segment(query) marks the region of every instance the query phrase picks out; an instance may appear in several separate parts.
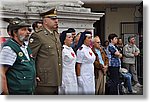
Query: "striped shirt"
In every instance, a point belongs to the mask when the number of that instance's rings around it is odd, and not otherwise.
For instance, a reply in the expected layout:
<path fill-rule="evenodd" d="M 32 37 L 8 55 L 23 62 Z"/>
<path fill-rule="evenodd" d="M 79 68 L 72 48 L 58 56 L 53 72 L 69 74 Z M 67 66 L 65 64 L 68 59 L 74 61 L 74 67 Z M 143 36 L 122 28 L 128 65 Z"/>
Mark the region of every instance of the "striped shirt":
<path fill-rule="evenodd" d="M 17 54 L 8 46 L 4 46 L 6 47 L 3 47 L 0 53 L 0 65 L 8 65 L 13 66 L 14 62 L 15 63 L 17 56 Z M 21 47 L 20 47 L 23 52 L 27 58 L 29 60 L 30 60 L 27 49 L 27 46 L 22 45 Z"/>

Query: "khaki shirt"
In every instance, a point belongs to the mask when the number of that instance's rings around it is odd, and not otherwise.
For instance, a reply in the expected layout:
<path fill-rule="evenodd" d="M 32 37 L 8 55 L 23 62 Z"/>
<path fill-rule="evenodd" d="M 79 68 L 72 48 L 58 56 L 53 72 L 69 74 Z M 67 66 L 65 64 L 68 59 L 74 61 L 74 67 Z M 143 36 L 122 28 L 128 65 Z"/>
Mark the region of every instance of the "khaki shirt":
<path fill-rule="evenodd" d="M 39 87 L 40 86 L 60 86 L 62 81 L 62 61 L 61 44 L 59 39 L 59 35 L 57 31 L 50 32 L 44 28 L 38 32 L 32 34 L 29 41 L 29 45 L 32 50 L 33 54 L 33 56 L 35 59 L 37 75 L 37 77 L 39 77 L 41 81 L 37 83 Z"/>
<path fill-rule="evenodd" d="M 140 53 L 140 51 L 137 47 L 136 45 L 132 45 L 126 44 L 123 48 L 123 53 L 124 57 L 123 58 L 123 63 L 134 64 L 135 64 L 135 57 L 133 53 L 137 52 Z"/>

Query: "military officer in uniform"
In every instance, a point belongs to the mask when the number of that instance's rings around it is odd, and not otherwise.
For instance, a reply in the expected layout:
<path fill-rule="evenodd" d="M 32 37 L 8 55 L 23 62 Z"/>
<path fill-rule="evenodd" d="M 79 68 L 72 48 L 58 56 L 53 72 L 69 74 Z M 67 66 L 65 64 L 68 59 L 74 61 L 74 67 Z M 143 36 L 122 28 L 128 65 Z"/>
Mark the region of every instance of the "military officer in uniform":
<path fill-rule="evenodd" d="M 59 35 L 57 31 L 58 27 L 58 22 L 57 13 L 56 9 L 52 9 L 42 14 L 41 15 L 43 19 L 43 26 L 42 30 L 40 30 L 31 35 L 29 42 L 29 45 L 32 50 L 33 54 L 33 56 L 35 59 L 37 75 L 37 83 L 36 92 L 35 94 L 41 95 L 45 95 L 58 94 L 58 86 L 60 86 L 62 81 L 62 61 L 61 44 L 59 39 Z"/>
<path fill-rule="evenodd" d="M 35 69 L 35 63 L 32 56 L 31 50 L 24 42 L 29 36 L 30 32 L 28 31 L 28 27 L 31 26 L 24 21 L 18 18 L 13 18 L 10 22 L 9 27 L 10 25 L 10 33 L 12 37 L 12 38 L 5 43 L 4 44 L 0 53 L 0 66 L 1 64 L 0 70 L 0 74 L 2 78 L 2 94 L 19 95 L 30 95 L 34 93 L 35 87 L 36 74 Z"/>

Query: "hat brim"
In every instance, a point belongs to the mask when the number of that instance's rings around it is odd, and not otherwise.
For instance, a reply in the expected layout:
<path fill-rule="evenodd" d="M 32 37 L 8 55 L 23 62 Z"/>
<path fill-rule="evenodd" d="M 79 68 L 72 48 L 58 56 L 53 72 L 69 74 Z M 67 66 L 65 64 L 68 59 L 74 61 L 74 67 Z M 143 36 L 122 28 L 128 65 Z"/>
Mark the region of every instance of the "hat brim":
<path fill-rule="evenodd" d="M 46 16 L 43 18 L 48 18 L 57 19 L 59 17 L 55 16 Z"/>
<path fill-rule="evenodd" d="M 19 26 L 22 27 L 31 27 L 31 25 L 22 25 L 24 26 Z"/>
<path fill-rule="evenodd" d="M 53 16 L 49 18 L 55 19 L 59 18 L 57 16 Z"/>
<path fill-rule="evenodd" d="M 10 25 L 11 30 L 14 30 L 19 29 L 25 27 L 31 27 L 31 25 L 26 23 L 25 23 L 21 25 Z"/>
<path fill-rule="evenodd" d="M 22 24 L 18 24 L 17 26 L 24 27 L 31 27 L 31 25 L 27 23 L 20 23 Z"/>

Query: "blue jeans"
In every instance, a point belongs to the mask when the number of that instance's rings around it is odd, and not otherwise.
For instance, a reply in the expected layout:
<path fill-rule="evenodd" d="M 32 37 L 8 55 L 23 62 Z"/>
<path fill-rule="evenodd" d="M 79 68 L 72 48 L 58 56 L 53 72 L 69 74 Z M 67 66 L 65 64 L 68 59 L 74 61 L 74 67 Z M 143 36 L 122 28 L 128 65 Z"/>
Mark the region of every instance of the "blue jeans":
<path fill-rule="evenodd" d="M 131 79 L 132 75 L 128 72 L 129 73 L 121 73 L 125 79 L 126 81 L 125 85 L 126 84 L 127 85 L 129 93 L 130 92 L 132 92 L 132 88 Z"/>

